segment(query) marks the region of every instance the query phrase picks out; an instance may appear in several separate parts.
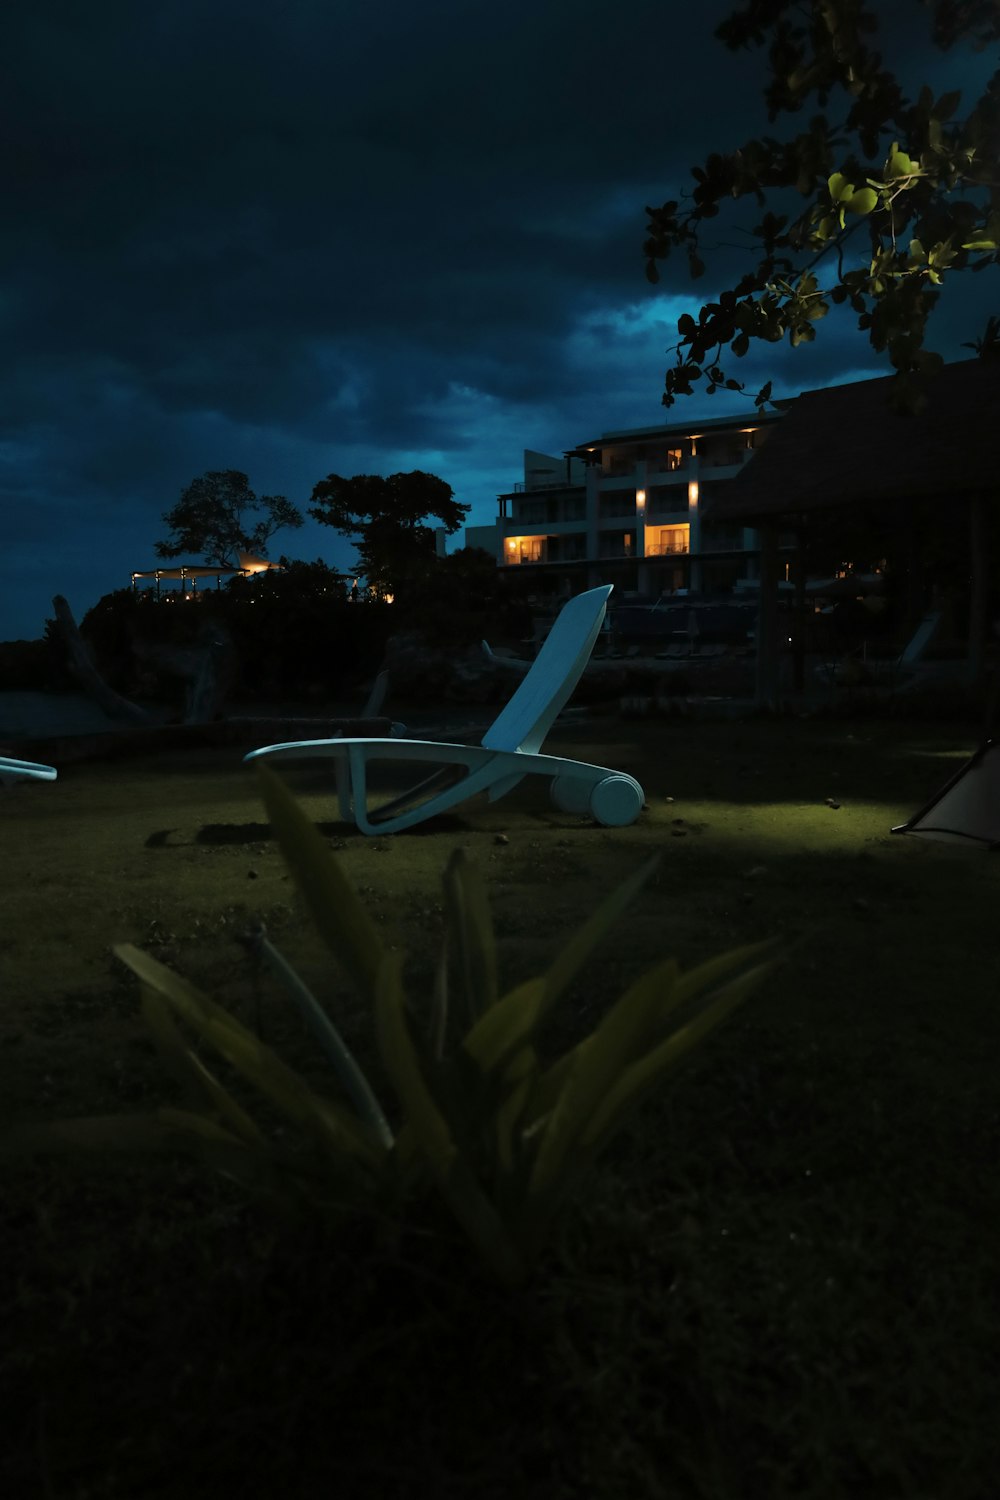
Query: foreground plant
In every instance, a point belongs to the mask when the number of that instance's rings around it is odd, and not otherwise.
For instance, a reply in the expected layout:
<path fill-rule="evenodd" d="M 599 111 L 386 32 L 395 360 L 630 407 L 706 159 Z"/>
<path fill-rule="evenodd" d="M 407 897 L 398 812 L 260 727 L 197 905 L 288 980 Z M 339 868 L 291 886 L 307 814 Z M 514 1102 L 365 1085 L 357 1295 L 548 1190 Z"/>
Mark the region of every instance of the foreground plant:
<path fill-rule="evenodd" d="M 7 1151 L 195 1148 L 223 1173 L 286 1204 L 346 1214 L 377 1211 L 398 1222 L 408 1203 L 436 1187 L 486 1265 L 506 1284 L 522 1282 L 547 1241 L 557 1215 L 604 1148 L 650 1091 L 759 984 L 775 962 L 773 942 L 754 943 L 717 957 L 682 975 L 674 959 L 657 964 L 630 985 L 591 1033 L 552 1062 L 542 1060 L 538 1030 L 615 921 L 626 911 L 658 862 L 653 858 L 614 891 L 556 956 L 547 971 L 500 994 L 492 919 L 482 879 L 458 852 L 444 874 L 445 933 L 426 1012 L 422 1020 L 405 998 L 402 954 L 388 949 L 322 839 L 282 782 L 266 766 L 257 765 L 268 815 L 296 883 L 326 944 L 374 1009 L 380 1057 L 399 1109 L 395 1126 L 328 1015 L 261 929 L 251 943 L 299 1007 L 341 1083 L 347 1104 L 319 1093 L 231 1014 L 142 950 L 125 943 L 114 950 L 141 981 L 142 1011 L 163 1060 L 191 1097 L 190 1108 L 20 1127 L 6 1135 Z M 227 1088 L 189 1039 L 214 1050 L 242 1082 Z M 262 1097 L 282 1122 L 279 1131 L 255 1117 L 242 1093 Z"/>

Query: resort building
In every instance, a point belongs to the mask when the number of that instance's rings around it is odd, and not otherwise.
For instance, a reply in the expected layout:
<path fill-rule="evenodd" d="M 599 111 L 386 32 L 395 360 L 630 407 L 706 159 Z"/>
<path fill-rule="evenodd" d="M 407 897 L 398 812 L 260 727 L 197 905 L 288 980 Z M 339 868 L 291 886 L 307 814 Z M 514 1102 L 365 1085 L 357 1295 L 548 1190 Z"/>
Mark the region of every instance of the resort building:
<path fill-rule="evenodd" d="M 758 541 L 755 529 L 713 516 L 717 499 L 768 437 L 781 414 L 754 414 L 683 424 L 616 430 L 581 444 L 558 458 L 526 449 L 523 481 L 499 498 L 496 526 L 470 528 L 466 544 L 484 547 L 496 556 L 499 568 L 537 595 L 565 596 L 602 583 L 613 583 L 621 595 L 661 596 L 678 592 L 726 594 L 755 579 Z"/>

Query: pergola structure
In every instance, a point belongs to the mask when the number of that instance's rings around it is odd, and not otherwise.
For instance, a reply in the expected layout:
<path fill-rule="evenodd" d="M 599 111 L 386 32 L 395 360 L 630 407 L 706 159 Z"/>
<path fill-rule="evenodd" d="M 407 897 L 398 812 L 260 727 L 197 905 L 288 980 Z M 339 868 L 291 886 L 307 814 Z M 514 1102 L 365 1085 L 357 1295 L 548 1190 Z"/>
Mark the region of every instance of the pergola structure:
<path fill-rule="evenodd" d="M 281 565 L 246 553 L 239 553 L 239 567 L 224 567 L 199 564 L 185 564 L 172 567 L 133 572 L 131 576 L 133 591 L 137 585 L 137 580 L 147 578 L 155 579 L 158 596 L 160 591 L 161 580 L 192 580 L 193 592 L 197 591 L 198 580 L 204 578 L 215 578 L 217 588 L 221 587 L 221 577 L 238 575 L 246 577 L 273 569 L 281 569 Z"/>
<path fill-rule="evenodd" d="M 768 439 L 714 502 L 713 515 L 758 528 L 760 538 L 756 700 L 761 705 L 776 706 L 780 698 L 778 619 L 778 536 L 784 530 L 808 537 L 810 524 L 855 510 L 875 512 L 892 522 L 915 558 L 924 501 L 934 506 L 936 524 L 951 531 L 961 526 L 967 537 L 969 618 L 968 673 L 976 682 L 984 667 L 989 558 L 989 520 L 1000 499 L 1000 359 L 977 358 L 945 366 L 927 385 L 927 406 L 914 416 L 896 413 L 889 404 L 890 376 L 804 393 L 795 399 Z"/>

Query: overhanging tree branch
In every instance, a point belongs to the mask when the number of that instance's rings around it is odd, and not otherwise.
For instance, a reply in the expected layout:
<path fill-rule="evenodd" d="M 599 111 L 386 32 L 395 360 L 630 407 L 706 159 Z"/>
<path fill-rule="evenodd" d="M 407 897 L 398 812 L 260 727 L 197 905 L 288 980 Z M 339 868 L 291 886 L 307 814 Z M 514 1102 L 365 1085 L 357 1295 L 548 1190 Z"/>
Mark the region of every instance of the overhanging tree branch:
<path fill-rule="evenodd" d="M 752 194 L 762 207 L 793 190 L 810 201 L 794 221 L 768 210 L 752 232 L 762 258 L 733 287 L 679 322 L 675 366 L 667 371 L 663 404 L 670 406 L 707 372 L 706 392 L 745 389 L 719 363 L 723 348 L 742 358 L 752 341 L 808 343 L 831 302 L 849 302 L 874 349 L 887 352 L 897 373 L 896 403 L 912 407 L 922 399 L 918 381 L 940 365 L 940 357 L 924 348 L 926 324 L 946 275 L 1000 265 L 1000 72 L 961 120 L 956 118 L 961 92 L 936 93 L 926 84 L 911 102 L 868 39 L 877 34 L 877 20 L 861 0 L 752 0 L 724 21 L 715 34 L 730 48 L 768 46 L 769 81 L 764 91 L 770 118 L 799 109 L 813 95 L 822 106 L 835 90 L 850 102 L 843 120 L 833 124 L 821 113 L 786 143 L 767 135 L 728 154 L 714 153 L 692 172 L 696 185 L 682 210 L 677 199 L 647 210 L 646 275 L 655 283 L 672 250 L 684 251 L 692 278 L 705 274 L 699 235 L 704 220 L 718 216 L 724 204 Z M 929 11 L 934 39 L 944 51 L 963 39 L 980 48 L 1000 38 L 1000 11 L 985 0 L 914 0 L 914 11 Z M 865 264 L 846 270 L 844 244 L 864 226 L 870 247 Z M 830 250 L 836 251 L 836 272 L 822 288 L 813 273 Z M 770 382 L 754 398 L 758 408 L 770 401 Z"/>

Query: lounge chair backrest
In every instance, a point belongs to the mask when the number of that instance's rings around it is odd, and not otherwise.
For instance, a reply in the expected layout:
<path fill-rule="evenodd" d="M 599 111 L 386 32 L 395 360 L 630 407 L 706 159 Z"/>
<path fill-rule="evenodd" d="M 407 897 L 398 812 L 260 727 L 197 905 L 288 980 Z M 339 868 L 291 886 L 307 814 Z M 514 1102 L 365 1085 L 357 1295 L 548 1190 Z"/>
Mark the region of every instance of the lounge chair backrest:
<path fill-rule="evenodd" d="M 589 659 L 602 626 L 612 585 L 606 585 L 586 592 L 570 600 L 560 612 L 529 671 L 481 741 L 485 748 L 497 750 L 519 750 L 532 754 L 537 753 L 557 716 L 572 694 Z"/>

